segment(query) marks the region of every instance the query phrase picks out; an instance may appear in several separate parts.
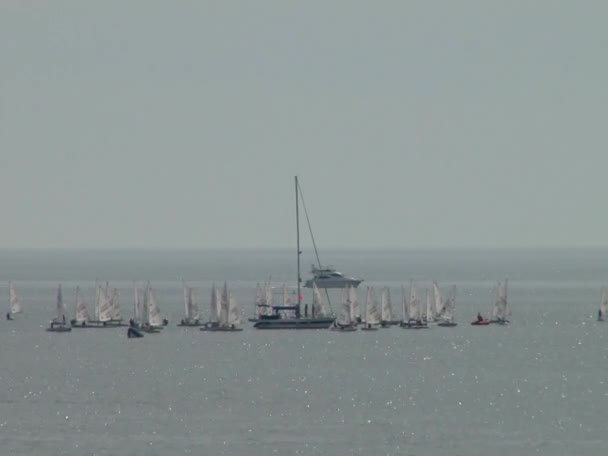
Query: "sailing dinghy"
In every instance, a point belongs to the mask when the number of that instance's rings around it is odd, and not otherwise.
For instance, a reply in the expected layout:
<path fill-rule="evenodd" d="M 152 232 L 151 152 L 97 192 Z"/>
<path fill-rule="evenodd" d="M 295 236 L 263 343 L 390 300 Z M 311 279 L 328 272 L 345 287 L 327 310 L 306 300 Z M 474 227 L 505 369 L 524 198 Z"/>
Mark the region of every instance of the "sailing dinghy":
<path fill-rule="evenodd" d="M 61 284 L 58 285 L 56 308 L 56 315 L 51 322 L 49 327 L 46 328 L 46 331 L 51 332 L 70 332 L 72 328 L 66 322 L 66 315 L 67 313 L 66 308 L 63 302 Z"/>

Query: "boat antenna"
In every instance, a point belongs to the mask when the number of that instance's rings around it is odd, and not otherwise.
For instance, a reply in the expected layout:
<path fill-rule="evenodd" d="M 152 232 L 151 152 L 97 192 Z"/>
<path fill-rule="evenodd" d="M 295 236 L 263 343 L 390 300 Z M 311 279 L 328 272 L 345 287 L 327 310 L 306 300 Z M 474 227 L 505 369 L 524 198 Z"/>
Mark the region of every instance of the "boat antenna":
<path fill-rule="evenodd" d="M 298 182 L 297 175 L 296 178 L 296 198 L 298 198 L 298 189 L 299 191 L 299 198 L 301 199 L 307 223 L 313 246 L 319 269 L 322 269 L 322 267 L 319 256 L 311 225 L 302 190 Z M 330 298 L 329 293 L 325 287 L 325 292 L 330 308 L 333 311 Z M 299 260 L 298 263 L 298 287 L 300 282 L 299 264 Z M 299 247 L 299 240 L 298 243 L 298 261 L 301 253 Z M 296 214 L 298 213 L 297 204 L 296 205 Z M 298 232 L 298 240 L 299 238 L 299 230 Z M 298 297 L 300 293 L 298 289 Z"/>

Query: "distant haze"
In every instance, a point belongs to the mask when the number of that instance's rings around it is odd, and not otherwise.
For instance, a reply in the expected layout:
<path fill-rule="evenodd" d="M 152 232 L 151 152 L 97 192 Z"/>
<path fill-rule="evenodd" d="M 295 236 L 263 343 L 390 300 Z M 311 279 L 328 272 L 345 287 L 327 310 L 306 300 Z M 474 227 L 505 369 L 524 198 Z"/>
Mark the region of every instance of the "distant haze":
<path fill-rule="evenodd" d="M 37 1 L 5 0 L 0 3 L 0 211 L 0 247 L 291 247 L 295 241 L 293 176 L 299 174 L 318 247 L 571 246 L 608 245 L 607 175 L 608 63 L 608 2 L 526 1 L 270 1 Z M 302 242 L 311 245 L 305 229 Z"/>

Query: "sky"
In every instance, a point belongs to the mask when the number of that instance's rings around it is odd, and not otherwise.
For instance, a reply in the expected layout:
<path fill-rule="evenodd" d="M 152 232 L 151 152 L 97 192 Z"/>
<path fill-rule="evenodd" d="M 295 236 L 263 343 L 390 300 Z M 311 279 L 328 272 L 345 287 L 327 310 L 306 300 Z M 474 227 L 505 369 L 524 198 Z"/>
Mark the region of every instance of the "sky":
<path fill-rule="evenodd" d="M 608 1 L 524 0 L 401 1 L 319 0 L 204 1 L 108 0 L 97 2 L 54 0 L 3 0 L 0 5 L 0 248 L 259 248 L 295 246 L 294 176 L 298 174 L 318 248 L 397 248 L 608 246 L 608 211 L 605 207 L 608 166 L 608 27 Z M 302 224 L 302 245 L 310 246 L 308 232 Z"/>

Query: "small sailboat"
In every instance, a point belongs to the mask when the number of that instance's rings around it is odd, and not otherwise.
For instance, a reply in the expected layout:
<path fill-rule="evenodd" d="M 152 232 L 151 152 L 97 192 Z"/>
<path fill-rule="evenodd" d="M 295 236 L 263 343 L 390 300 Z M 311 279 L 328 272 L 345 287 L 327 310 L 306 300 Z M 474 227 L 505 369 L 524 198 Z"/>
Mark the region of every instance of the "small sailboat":
<path fill-rule="evenodd" d="M 490 319 L 490 323 L 502 324 L 502 325 L 510 323 L 507 317 L 511 316 L 511 310 L 508 301 L 507 297 L 507 293 L 508 279 L 505 279 L 504 283 L 498 283 L 497 288 L 497 295 L 495 303 L 492 312 L 492 318 Z"/>
<path fill-rule="evenodd" d="M 381 321 L 381 312 L 376 298 L 375 291 L 373 287 L 367 287 L 367 294 L 365 306 L 365 320 L 364 324 L 361 329 L 368 331 L 372 330 L 376 330 Z"/>
<path fill-rule="evenodd" d="M 76 327 L 85 325 L 90 318 L 89 313 L 87 308 L 79 286 L 76 286 L 76 291 L 74 317 L 70 322 L 72 327 Z"/>
<path fill-rule="evenodd" d="M 456 287 L 454 284 L 451 289 L 450 293 L 438 315 L 439 322 L 436 324 L 440 327 L 453 327 L 458 326 L 454 319 L 455 309 L 455 303 Z"/>
<path fill-rule="evenodd" d="M 599 308 L 598 313 L 598 321 L 605 321 L 607 316 L 608 310 L 608 291 L 606 287 L 602 287 L 601 299 Z"/>
<path fill-rule="evenodd" d="M 194 294 L 194 290 L 190 287 L 187 286 L 185 282 L 183 282 L 184 303 L 185 307 L 185 318 L 176 326 L 197 327 L 202 325 L 199 319 L 199 312 L 198 305 L 195 299 Z"/>
<path fill-rule="evenodd" d="M 325 318 L 330 316 L 331 312 L 317 285 L 313 283 L 313 290 L 312 313 L 312 318 Z"/>
<path fill-rule="evenodd" d="M 10 280 L 9 282 L 9 309 L 6 315 L 6 320 L 13 320 L 12 315 L 17 314 L 22 312 L 22 306 L 20 301 L 17 295 L 17 293 L 13 284 Z"/>
<path fill-rule="evenodd" d="M 241 323 L 240 310 L 236 301 L 229 290 L 226 281 L 220 296 L 219 311 L 219 315 L 217 315 L 217 325 L 214 321 L 200 328 L 201 331 L 220 332 L 232 332 L 241 331 L 244 329 L 237 326 Z M 213 306 L 212 311 L 213 313 L 217 312 L 217 296 L 215 292 L 212 295 Z M 212 315 L 212 319 L 216 319 L 216 315 Z"/>
<path fill-rule="evenodd" d="M 144 292 L 144 303 L 143 322 L 141 326 L 142 331 L 150 333 L 157 333 L 165 327 L 164 320 L 162 317 L 159 305 L 154 292 L 148 283 Z"/>
<path fill-rule="evenodd" d="M 56 315 L 51 322 L 49 327 L 46 328 L 46 331 L 53 332 L 70 332 L 72 328 L 66 322 L 66 317 L 67 311 L 63 301 L 61 284 L 58 285 L 56 308 Z"/>
<path fill-rule="evenodd" d="M 341 311 L 337 319 L 335 320 L 330 328 L 333 331 L 348 332 L 352 332 L 357 330 L 356 324 L 353 320 L 353 303 L 351 299 L 351 294 L 349 290 L 350 286 L 351 285 L 347 285 L 343 290 L 342 294 L 341 305 Z"/>
<path fill-rule="evenodd" d="M 418 297 L 416 287 L 413 281 L 410 281 L 410 287 L 409 298 L 406 303 L 404 288 L 402 287 L 402 296 L 404 312 L 403 320 L 400 325 L 401 328 L 406 329 L 428 329 L 428 324 L 422 320 L 420 301 Z"/>
<path fill-rule="evenodd" d="M 394 325 L 399 324 L 399 321 L 393 319 L 393 314 L 391 298 L 390 293 L 390 289 L 387 287 L 383 287 L 381 294 L 381 327 L 385 328 Z"/>

